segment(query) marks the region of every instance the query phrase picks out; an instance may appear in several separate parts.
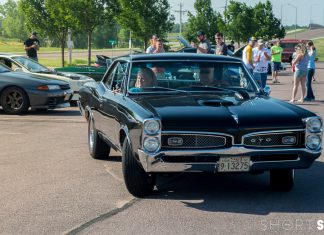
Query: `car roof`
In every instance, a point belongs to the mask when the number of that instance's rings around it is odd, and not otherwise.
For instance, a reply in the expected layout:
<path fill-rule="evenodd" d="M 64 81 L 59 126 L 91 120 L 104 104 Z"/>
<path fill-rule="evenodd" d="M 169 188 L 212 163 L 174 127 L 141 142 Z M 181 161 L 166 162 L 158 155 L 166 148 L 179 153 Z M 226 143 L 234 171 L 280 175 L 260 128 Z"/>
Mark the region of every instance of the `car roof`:
<path fill-rule="evenodd" d="M 306 42 L 309 40 L 301 39 L 281 39 L 280 42 L 283 43 L 295 43 Z"/>
<path fill-rule="evenodd" d="M 23 57 L 27 57 L 24 55 L 13 54 L 7 53 L 0 53 L 0 56 L 5 57 L 9 57 L 7 58 L 12 57 L 16 57 L 18 56 Z"/>
<path fill-rule="evenodd" d="M 166 53 L 150 54 L 146 54 L 142 53 L 144 54 L 132 54 L 126 57 L 122 57 L 119 59 L 124 59 L 133 61 L 148 60 L 200 60 L 206 60 L 211 61 L 209 60 L 218 61 L 239 62 L 242 60 L 228 56 L 210 54 L 206 54 L 186 53 Z"/>

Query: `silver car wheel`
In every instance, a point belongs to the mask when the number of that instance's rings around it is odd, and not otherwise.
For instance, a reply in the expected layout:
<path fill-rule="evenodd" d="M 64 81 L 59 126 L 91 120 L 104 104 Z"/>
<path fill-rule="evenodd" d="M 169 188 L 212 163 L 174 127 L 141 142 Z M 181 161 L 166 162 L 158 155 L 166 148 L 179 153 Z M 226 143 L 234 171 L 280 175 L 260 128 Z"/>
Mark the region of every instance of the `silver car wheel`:
<path fill-rule="evenodd" d="M 23 97 L 21 93 L 19 91 L 15 90 L 11 92 L 5 97 L 5 102 L 7 106 L 14 110 L 17 110 L 21 108 L 23 104 Z"/>
<path fill-rule="evenodd" d="M 89 144 L 90 152 L 92 152 L 94 147 L 95 135 L 96 133 L 95 132 L 93 119 L 94 118 L 90 117 L 89 122 L 89 134 L 88 132 Z"/>

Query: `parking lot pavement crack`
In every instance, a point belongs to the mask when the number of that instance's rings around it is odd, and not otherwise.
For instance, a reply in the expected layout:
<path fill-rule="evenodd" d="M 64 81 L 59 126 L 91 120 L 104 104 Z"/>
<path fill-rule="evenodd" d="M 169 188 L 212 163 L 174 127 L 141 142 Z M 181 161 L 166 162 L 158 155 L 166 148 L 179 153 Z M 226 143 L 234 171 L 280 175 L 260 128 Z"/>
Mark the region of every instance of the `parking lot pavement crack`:
<path fill-rule="evenodd" d="M 82 224 L 75 228 L 63 234 L 70 235 L 72 235 L 77 234 L 85 229 L 98 222 L 104 221 L 105 220 L 119 213 L 124 211 L 132 206 L 137 202 L 141 200 L 142 199 L 137 198 L 133 198 L 133 199 L 124 204 L 123 206 L 115 209 L 99 216 L 83 224 Z"/>

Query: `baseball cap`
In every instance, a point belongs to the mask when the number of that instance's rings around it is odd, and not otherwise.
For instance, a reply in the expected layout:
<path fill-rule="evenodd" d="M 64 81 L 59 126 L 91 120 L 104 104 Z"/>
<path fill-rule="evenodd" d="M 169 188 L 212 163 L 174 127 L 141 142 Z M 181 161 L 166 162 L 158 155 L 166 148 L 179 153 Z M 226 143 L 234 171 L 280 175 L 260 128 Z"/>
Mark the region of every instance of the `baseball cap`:
<path fill-rule="evenodd" d="M 256 37 L 253 36 L 249 38 L 249 41 L 257 41 Z"/>
<path fill-rule="evenodd" d="M 260 39 L 257 41 L 258 45 L 264 45 L 264 43 L 263 39 Z"/>
<path fill-rule="evenodd" d="M 37 32 L 32 32 L 31 35 L 37 36 Z"/>
<path fill-rule="evenodd" d="M 197 34 L 197 36 L 205 35 L 206 34 L 202 31 L 198 31 Z"/>

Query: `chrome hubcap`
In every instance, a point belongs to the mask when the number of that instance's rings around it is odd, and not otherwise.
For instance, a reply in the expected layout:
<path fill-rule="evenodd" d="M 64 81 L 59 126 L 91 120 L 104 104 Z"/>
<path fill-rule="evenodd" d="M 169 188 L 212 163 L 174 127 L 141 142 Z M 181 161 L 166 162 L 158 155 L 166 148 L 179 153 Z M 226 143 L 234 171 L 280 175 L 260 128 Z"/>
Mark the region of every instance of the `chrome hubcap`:
<path fill-rule="evenodd" d="M 93 119 L 91 118 L 90 118 L 89 129 L 89 145 L 91 152 L 93 149 L 95 135 L 94 137 L 95 134 L 94 127 Z"/>

